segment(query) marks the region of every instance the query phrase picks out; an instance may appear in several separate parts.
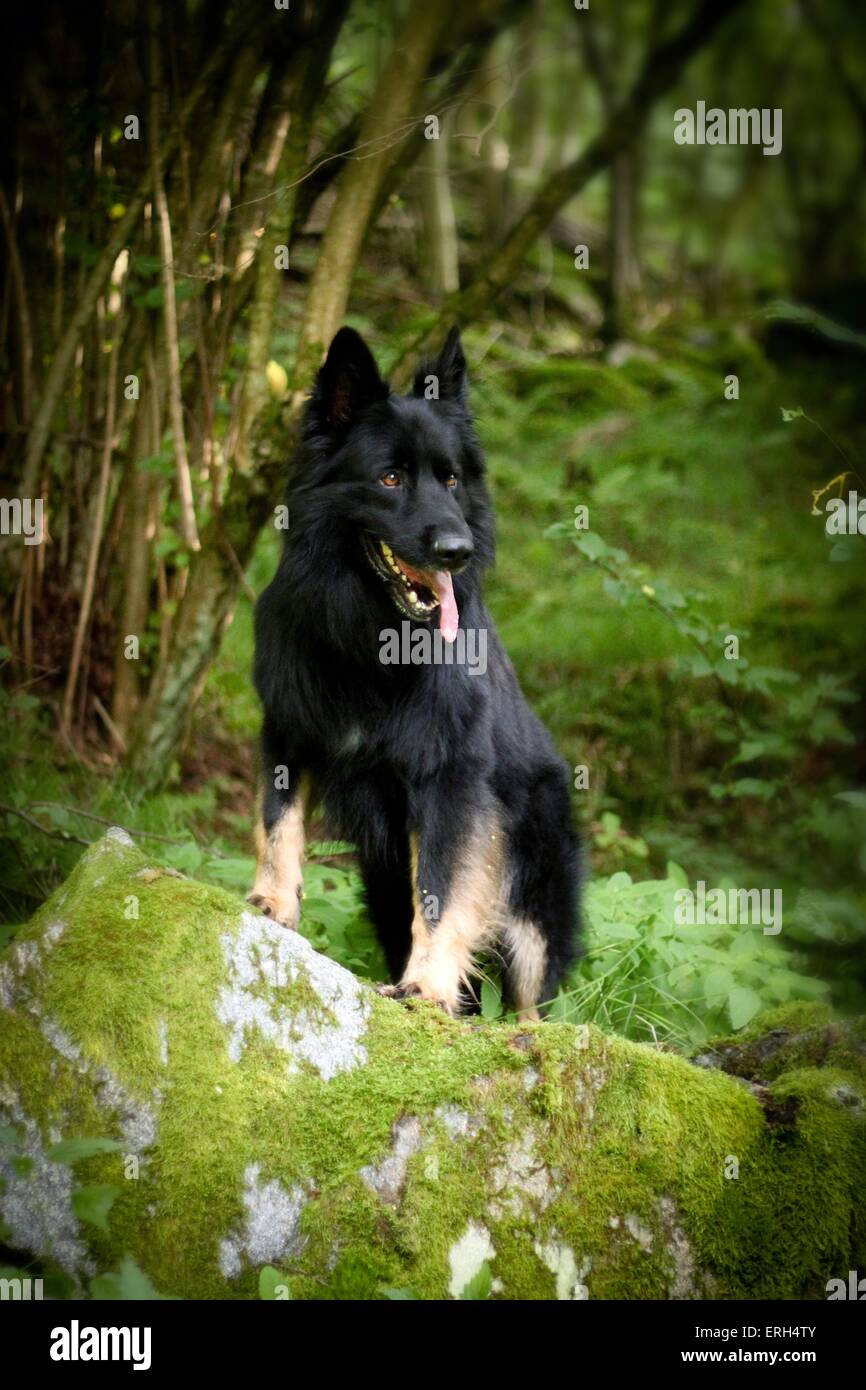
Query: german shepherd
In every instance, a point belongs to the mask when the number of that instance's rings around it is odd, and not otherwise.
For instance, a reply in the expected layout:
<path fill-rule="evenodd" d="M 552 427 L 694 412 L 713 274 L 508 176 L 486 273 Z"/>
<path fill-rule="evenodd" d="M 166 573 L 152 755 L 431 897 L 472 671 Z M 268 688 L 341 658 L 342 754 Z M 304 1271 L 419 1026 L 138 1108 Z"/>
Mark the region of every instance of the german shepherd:
<path fill-rule="evenodd" d="M 538 1019 L 538 1004 L 552 997 L 577 952 L 578 842 L 571 825 L 569 776 L 546 730 L 528 707 L 481 597 L 482 574 L 493 563 L 493 517 L 467 401 L 466 363 L 457 329 L 451 331 L 438 358 L 419 367 L 410 393 L 394 395 L 360 335 L 345 327 L 336 334 L 307 404 L 288 494 L 289 524 L 278 572 L 257 603 L 254 679 L 263 706 L 261 818 L 256 831 L 257 875 L 249 901 L 283 925 L 296 928 L 300 911 L 305 814 L 318 803 L 331 833 L 357 844 L 366 900 L 395 983 L 381 990 L 397 998 L 421 995 L 454 1014 L 472 1006 L 479 953 L 492 952 L 502 960 L 506 998 L 521 1017 Z M 471 648 L 485 652 L 486 667 L 460 658 Z"/>

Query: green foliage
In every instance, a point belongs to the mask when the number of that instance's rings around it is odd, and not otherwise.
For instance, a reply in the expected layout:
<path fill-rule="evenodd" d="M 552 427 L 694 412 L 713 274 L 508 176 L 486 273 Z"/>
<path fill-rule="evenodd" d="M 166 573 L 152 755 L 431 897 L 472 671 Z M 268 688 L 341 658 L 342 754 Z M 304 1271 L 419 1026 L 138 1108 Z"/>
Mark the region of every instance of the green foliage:
<path fill-rule="evenodd" d="M 665 879 L 635 882 L 624 872 L 590 883 L 586 897 L 587 951 L 551 1008 L 551 1017 L 576 1022 L 594 1022 L 603 1029 L 641 1040 L 655 1040 L 687 1050 L 715 1034 L 743 1028 L 760 1009 L 797 999 L 811 1000 L 825 996 L 827 984 L 804 973 L 802 957 L 762 933 L 761 925 L 683 924 L 677 921 L 675 894 L 689 885 L 681 867 L 670 863 Z M 717 886 L 727 890 L 741 886 L 728 879 Z"/>
<path fill-rule="evenodd" d="M 291 1296 L 289 1288 L 288 1277 L 285 1272 L 268 1265 L 262 1268 L 259 1275 L 259 1296 L 262 1301 L 291 1301 Z"/>
<path fill-rule="evenodd" d="M 486 1301 L 491 1296 L 493 1280 L 489 1263 L 484 1262 L 478 1271 L 460 1292 L 459 1298 L 463 1301 Z"/>
<path fill-rule="evenodd" d="M 155 1289 L 151 1281 L 131 1257 L 125 1257 L 117 1271 L 94 1277 L 90 1283 L 90 1294 L 93 1299 L 103 1301 L 176 1301 L 173 1296 L 162 1294 Z"/>
<path fill-rule="evenodd" d="M 118 1186 L 109 1184 L 98 1184 L 86 1187 L 80 1187 L 72 1192 L 72 1209 L 79 1220 L 87 1221 L 106 1232 L 109 1230 L 108 1215 L 121 1190 Z"/>
<path fill-rule="evenodd" d="M 103 1138 L 89 1138 L 84 1137 L 60 1141 L 49 1148 L 46 1155 L 49 1160 L 62 1164 L 71 1165 L 100 1153 L 118 1152 L 121 1147 L 119 1142 Z"/>
<path fill-rule="evenodd" d="M 811 751 L 827 744 L 852 745 L 856 740 L 841 718 L 839 707 L 856 703 L 857 697 L 840 676 L 824 672 L 809 680 L 786 668 L 752 664 L 738 648 L 751 634 L 747 628 L 731 632 L 730 625 L 707 616 L 707 598 L 696 591 L 682 590 L 666 580 L 650 576 L 645 566 L 634 564 L 622 548 L 610 546 L 595 531 L 576 531 L 563 522 L 548 528 L 549 537 L 569 537 L 582 556 L 604 573 L 603 593 L 619 606 L 648 605 L 665 617 L 682 640 L 685 649 L 673 662 L 672 671 L 700 682 L 711 679 L 718 687 L 716 739 L 729 747 L 724 769 L 729 772 L 741 765 L 761 763 L 769 768 L 762 778 L 746 775 L 711 784 L 709 791 L 716 800 L 754 796 L 767 799 L 795 794 L 791 772 L 805 761 Z M 736 701 L 725 687 L 736 690 Z"/>

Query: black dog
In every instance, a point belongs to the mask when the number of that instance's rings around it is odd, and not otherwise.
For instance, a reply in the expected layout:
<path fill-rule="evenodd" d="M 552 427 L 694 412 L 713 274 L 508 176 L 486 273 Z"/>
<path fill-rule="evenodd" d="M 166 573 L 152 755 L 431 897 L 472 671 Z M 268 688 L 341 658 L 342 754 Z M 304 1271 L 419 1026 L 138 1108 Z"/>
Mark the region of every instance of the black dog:
<path fill-rule="evenodd" d="M 394 396 L 359 334 L 345 327 L 335 337 L 306 409 L 301 443 L 289 487 L 289 532 L 277 574 L 256 605 L 255 683 L 263 704 L 263 807 L 257 834 L 257 875 L 250 901 L 290 928 L 299 920 L 305 810 L 318 801 L 332 832 L 357 844 L 367 901 L 396 984 L 382 992 L 435 999 L 453 1013 L 470 1000 L 474 957 L 486 948 L 501 955 L 508 999 L 523 1016 L 537 1017 L 537 1003 L 552 996 L 577 951 L 578 846 L 571 824 L 568 775 L 546 731 L 528 707 L 481 598 L 481 573 L 493 560 L 493 523 L 482 458 L 466 405 L 466 366 L 457 331 L 452 329 L 438 360 L 419 369 L 410 395 Z"/>

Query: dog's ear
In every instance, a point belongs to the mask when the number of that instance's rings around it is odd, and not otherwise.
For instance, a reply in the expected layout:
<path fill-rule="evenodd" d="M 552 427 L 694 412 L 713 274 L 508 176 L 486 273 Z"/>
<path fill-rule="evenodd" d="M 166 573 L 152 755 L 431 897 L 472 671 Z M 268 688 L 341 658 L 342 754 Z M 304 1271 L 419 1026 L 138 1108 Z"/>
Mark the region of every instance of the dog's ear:
<path fill-rule="evenodd" d="M 413 394 L 424 399 L 443 399 L 465 404 L 467 397 L 467 366 L 461 343 L 459 330 L 455 325 L 449 332 L 439 356 L 435 360 L 422 363 L 416 372 L 413 385 Z"/>
<path fill-rule="evenodd" d="M 346 429 L 363 408 L 388 396 L 390 388 L 380 375 L 376 362 L 362 337 L 353 329 L 344 326 L 337 333 L 331 343 L 325 362 L 318 372 L 310 403 L 310 412 L 318 424 L 336 430 Z"/>

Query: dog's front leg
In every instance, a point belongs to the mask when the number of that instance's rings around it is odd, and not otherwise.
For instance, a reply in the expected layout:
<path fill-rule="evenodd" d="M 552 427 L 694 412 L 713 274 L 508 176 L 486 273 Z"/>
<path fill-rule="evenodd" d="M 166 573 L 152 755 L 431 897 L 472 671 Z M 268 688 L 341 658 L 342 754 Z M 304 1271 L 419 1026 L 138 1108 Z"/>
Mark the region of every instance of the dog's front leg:
<path fill-rule="evenodd" d="M 418 830 L 410 834 L 414 910 L 411 951 L 400 982 L 381 991 L 397 999 L 417 996 L 435 1001 L 452 1014 L 458 1013 L 462 1002 L 473 993 L 470 982 L 477 953 L 492 940 L 501 903 L 502 843 L 498 818 L 488 809 L 462 815 L 447 796 L 426 807 L 426 814 Z"/>
<path fill-rule="evenodd" d="M 310 782 L 308 776 L 284 765 L 271 768 L 265 758 L 263 769 L 263 788 L 261 800 L 261 814 L 255 829 L 256 873 L 254 886 L 247 900 L 276 921 L 291 929 L 297 929 L 300 917 L 300 905 L 302 894 L 302 869 L 305 841 L 305 816 L 310 796 Z"/>

